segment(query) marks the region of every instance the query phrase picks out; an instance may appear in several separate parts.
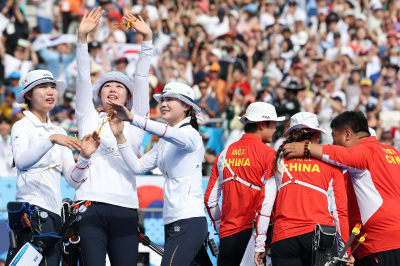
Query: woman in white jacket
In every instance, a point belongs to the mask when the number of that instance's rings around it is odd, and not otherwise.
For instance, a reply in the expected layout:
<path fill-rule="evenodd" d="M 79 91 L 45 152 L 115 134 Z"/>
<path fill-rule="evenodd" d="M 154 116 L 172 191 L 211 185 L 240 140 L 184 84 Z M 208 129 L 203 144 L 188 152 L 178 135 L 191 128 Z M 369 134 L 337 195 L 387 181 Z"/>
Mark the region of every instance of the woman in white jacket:
<path fill-rule="evenodd" d="M 16 231 L 19 247 L 24 244 L 19 239 L 31 240 L 33 231 L 35 235 L 41 235 L 52 232 L 59 233 L 62 227 L 61 215 L 62 201 L 60 182 L 62 172 L 69 185 L 76 188 L 88 179 L 87 172 L 91 155 L 99 146 L 101 140 L 94 141 L 94 135 L 88 135 L 84 138 L 83 142 L 67 135 L 64 129 L 51 123 L 47 113 L 54 108 L 59 92 L 63 91 L 66 83 L 54 79 L 50 71 L 44 70 L 36 70 L 29 72 L 22 82 L 23 90 L 17 96 L 17 103 L 27 103 L 29 110 L 23 112 L 25 117 L 14 124 L 11 134 L 12 151 L 15 165 L 17 169 L 17 183 L 16 202 L 29 202 L 31 215 L 31 230 L 25 231 Z M 54 249 L 46 254 L 40 265 L 58 266 L 60 262 L 62 244 L 60 240 Z M 8 265 L 17 253 L 18 248 L 14 249 L 10 246 L 6 265 Z M 81 151 L 77 164 L 75 163 L 72 153 L 73 147 Z"/>
<path fill-rule="evenodd" d="M 161 266 L 172 265 L 192 265 L 195 257 L 207 237 L 207 226 L 203 202 L 202 179 L 202 162 L 205 152 L 201 136 L 198 131 L 196 115 L 201 110 L 193 101 L 194 94 L 192 88 L 182 83 L 175 82 L 166 84 L 162 93 L 153 96 L 160 104 L 161 118 L 170 124 L 165 125 L 131 113 L 126 107 L 109 98 L 109 104 L 116 108 L 110 126 L 117 140 L 118 146 L 123 158 L 135 174 L 142 174 L 158 167 L 165 177 L 164 190 L 164 206 L 163 215 L 165 230 L 165 251 L 162 261 Z M 134 126 L 162 138 L 157 145 L 140 159 L 135 155 L 129 144 L 132 140 L 124 135 L 124 125 L 123 121 L 127 121 Z"/>
<path fill-rule="evenodd" d="M 76 110 L 76 118 L 80 136 L 97 129 L 102 140 L 101 145 L 93 155 L 91 161 L 92 165 L 88 172 L 91 178 L 76 190 L 75 200 L 92 201 L 92 205 L 87 210 L 80 224 L 81 247 L 84 266 L 95 266 L 104 265 L 107 251 L 112 265 L 131 265 L 137 261 L 139 240 L 138 239 L 138 217 L 137 210 L 139 206 L 135 177 L 128 166 L 124 161 L 118 148 L 117 142 L 110 128 L 106 112 L 112 107 L 107 103 L 110 98 L 132 110 L 132 114 L 144 116 L 149 110 L 149 84 L 148 77 L 149 67 L 153 52 L 152 37 L 152 31 L 142 19 L 130 23 L 131 27 L 135 29 L 137 34 L 143 34 L 143 40 L 136 70 L 134 85 L 124 73 L 113 71 L 100 76 L 92 86 L 90 74 L 90 61 L 88 51 L 87 36 L 96 27 L 103 12 L 100 7 L 83 16 L 78 32 L 78 42 L 76 52 L 77 67 Z M 145 132 L 126 123 L 124 133 L 131 139 L 130 146 L 134 154 L 138 154 Z M 93 104 L 93 100 L 104 108 L 99 114 Z M 128 21 L 136 19 L 129 13 L 124 19 Z"/>

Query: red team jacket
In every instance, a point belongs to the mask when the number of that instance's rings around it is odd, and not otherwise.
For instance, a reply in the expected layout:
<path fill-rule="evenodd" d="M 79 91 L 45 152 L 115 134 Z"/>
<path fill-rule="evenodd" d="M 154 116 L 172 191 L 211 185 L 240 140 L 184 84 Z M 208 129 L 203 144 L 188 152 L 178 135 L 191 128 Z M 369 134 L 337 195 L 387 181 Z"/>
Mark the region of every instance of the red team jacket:
<path fill-rule="evenodd" d="M 221 223 L 220 228 L 220 238 L 226 237 L 252 227 L 252 222 L 255 217 L 260 191 L 256 190 L 236 181 L 229 181 L 222 184 L 222 180 L 219 176 L 217 165 L 220 153 L 214 163 L 211 175 L 205 195 L 205 204 L 209 214 L 215 225 L 215 221 L 219 219 L 219 208 L 218 201 L 222 191 L 223 193 Z M 257 186 L 262 187 L 265 173 L 268 166 L 274 159 L 276 152 L 271 148 L 263 143 L 260 138 L 252 134 L 244 134 L 240 140 L 232 144 L 227 148 L 226 159 L 234 173 L 241 178 L 250 183 Z M 231 173 L 224 166 L 223 179 L 231 178 Z"/>
<path fill-rule="evenodd" d="M 356 145 L 349 149 L 339 146 L 323 145 L 323 161 L 339 166 L 348 171 L 352 183 L 348 183 L 349 199 L 349 221 L 352 226 L 357 223 L 362 222 L 363 226 L 360 236 L 365 232 L 368 234 L 365 241 L 356 251 L 358 258 L 362 258 L 373 253 L 400 248 L 400 153 L 392 147 L 382 144 L 374 137 L 370 137 L 363 140 Z M 353 190 L 354 194 L 350 191 Z"/>
<path fill-rule="evenodd" d="M 347 241 L 349 236 L 348 220 L 347 213 L 347 200 L 343 174 L 341 169 L 323 162 L 314 158 L 309 159 L 303 158 L 283 159 L 287 169 L 295 180 L 304 182 L 322 189 L 327 192 L 328 196 L 320 191 L 303 185 L 293 183 L 283 186 L 277 194 L 272 216 L 274 223 L 272 243 L 285 239 L 297 236 L 315 231 L 316 224 L 329 225 L 336 225 L 338 233 L 339 247 L 342 248 Z M 260 220 L 260 216 L 267 216 L 268 211 L 263 209 L 268 205 L 265 201 L 272 200 L 262 193 L 257 210 L 256 229 L 258 236 L 266 233 L 266 226 Z M 280 183 L 278 176 L 282 176 L 278 173 L 274 175 L 274 161 L 268 167 L 266 178 L 270 177 L 275 178 L 276 186 L 279 186 L 290 180 L 286 172 L 283 173 L 282 180 Z M 332 209 L 332 214 L 329 209 L 330 202 Z"/>

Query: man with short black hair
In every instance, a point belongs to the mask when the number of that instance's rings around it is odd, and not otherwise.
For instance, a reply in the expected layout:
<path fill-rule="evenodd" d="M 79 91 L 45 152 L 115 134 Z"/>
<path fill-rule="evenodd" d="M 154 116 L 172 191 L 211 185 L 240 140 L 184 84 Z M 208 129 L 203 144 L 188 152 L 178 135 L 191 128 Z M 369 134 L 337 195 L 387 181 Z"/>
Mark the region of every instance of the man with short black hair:
<path fill-rule="evenodd" d="M 262 102 L 257 102 L 249 105 L 244 116 L 240 117 L 240 122 L 245 125 L 244 129 L 245 133 L 240 140 L 230 145 L 218 155 L 214 163 L 211 175 L 204 198 L 205 204 L 216 231 L 220 236 L 220 241 L 218 261 L 218 266 L 231 265 L 239 265 L 242 261 L 244 265 L 254 265 L 254 238 L 251 238 L 254 217 L 261 191 L 267 167 L 274 159 L 276 152 L 264 143 L 270 143 L 273 135 L 276 130 L 276 121 L 283 121 L 286 117 L 277 117 L 274 105 Z M 222 191 L 223 197 L 221 211 L 218 201 Z"/>
<path fill-rule="evenodd" d="M 328 163 L 339 166 L 348 172 L 350 177 L 347 181 L 348 207 L 349 224 L 351 228 L 358 223 L 364 224 L 359 237 L 367 233 L 367 240 L 357 249 L 355 254 L 360 260 L 358 265 L 364 266 L 373 265 L 380 265 L 391 266 L 400 265 L 400 223 L 400 178 L 400 153 L 392 147 L 381 143 L 374 137 L 370 136 L 367 119 L 360 111 L 346 111 L 335 118 L 331 124 L 333 141 L 333 145 L 325 145 L 311 144 L 310 151 L 311 156 L 321 159 Z M 298 143 L 285 144 L 284 153 L 288 158 L 298 157 L 304 154 L 304 144 Z M 349 200 L 353 198 L 357 200 Z"/>

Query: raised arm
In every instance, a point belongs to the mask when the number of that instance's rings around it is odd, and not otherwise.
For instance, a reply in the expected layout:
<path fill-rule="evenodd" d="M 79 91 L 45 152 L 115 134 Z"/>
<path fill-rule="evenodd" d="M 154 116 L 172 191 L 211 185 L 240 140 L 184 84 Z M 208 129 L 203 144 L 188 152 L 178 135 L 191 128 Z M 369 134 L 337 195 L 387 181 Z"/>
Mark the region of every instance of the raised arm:
<path fill-rule="evenodd" d="M 141 51 L 139 56 L 139 60 L 136 68 L 135 75 L 133 99 L 133 104 L 132 113 L 137 115 L 144 116 L 149 112 L 149 85 L 148 76 L 150 64 L 153 55 L 152 32 L 148 25 L 146 23 L 140 15 L 137 20 L 132 14 L 128 14 L 123 17 L 126 21 L 130 21 L 134 20 L 130 24 L 132 28 L 138 33 L 143 35 L 143 41 L 141 47 Z"/>
<path fill-rule="evenodd" d="M 136 127 L 144 130 L 154 135 L 161 137 L 166 141 L 182 149 L 182 152 L 191 153 L 195 151 L 199 148 L 198 135 L 194 134 L 184 134 L 183 130 L 177 128 L 171 127 L 162 123 L 157 122 L 130 113 L 128 109 L 123 105 L 109 99 L 108 104 L 116 108 L 113 117 L 112 121 L 116 120 L 127 121 Z M 111 129 L 112 129 L 115 136 L 117 137 L 116 124 L 110 122 Z"/>
<path fill-rule="evenodd" d="M 90 75 L 90 61 L 88 51 L 87 38 L 89 33 L 93 31 L 98 24 L 101 16 L 105 12 L 103 11 L 100 12 L 101 8 L 95 8 L 88 14 L 86 12 L 80 24 L 78 31 L 78 42 L 76 50 L 77 71 L 77 75 L 76 102 L 76 112 L 78 124 L 85 123 L 85 121 L 82 121 L 83 117 L 87 117 L 90 113 L 96 114 L 94 106 L 92 102 L 92 93 L 93 93 Z"/>

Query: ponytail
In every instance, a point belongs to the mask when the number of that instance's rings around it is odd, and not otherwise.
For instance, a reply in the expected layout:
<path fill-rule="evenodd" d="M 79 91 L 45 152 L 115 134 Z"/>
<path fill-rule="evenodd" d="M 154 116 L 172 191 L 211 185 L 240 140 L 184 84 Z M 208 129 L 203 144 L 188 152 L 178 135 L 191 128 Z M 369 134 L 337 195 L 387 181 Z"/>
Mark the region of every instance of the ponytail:
<path fill-rule="evenodd" d="M 188 117 L 190 116 L 191 117 L 190 124 L 192 127 L 198 131 L 199 131 L 199 127 L 197 121 L 196 115 L 193 109 L 193 107 L 192 107 L 187 111 L 186 116 Z"/>
<path fill-rule="evenodd" d="M 282 152 L 285 145 L 285 144 L 289 143 L 302 141 L 305 140 L 311 140 L 313 136 L 316 132 L 314 131 L 308 133 L 304 133 L 303 130 L 299 129 L 301 130 L 296 130 L 292 131 L 288 137 L 280 146 L 276 153 L 274 167 L 274 173 L 278 172 L 278 161 L 280 153 Z"/>

